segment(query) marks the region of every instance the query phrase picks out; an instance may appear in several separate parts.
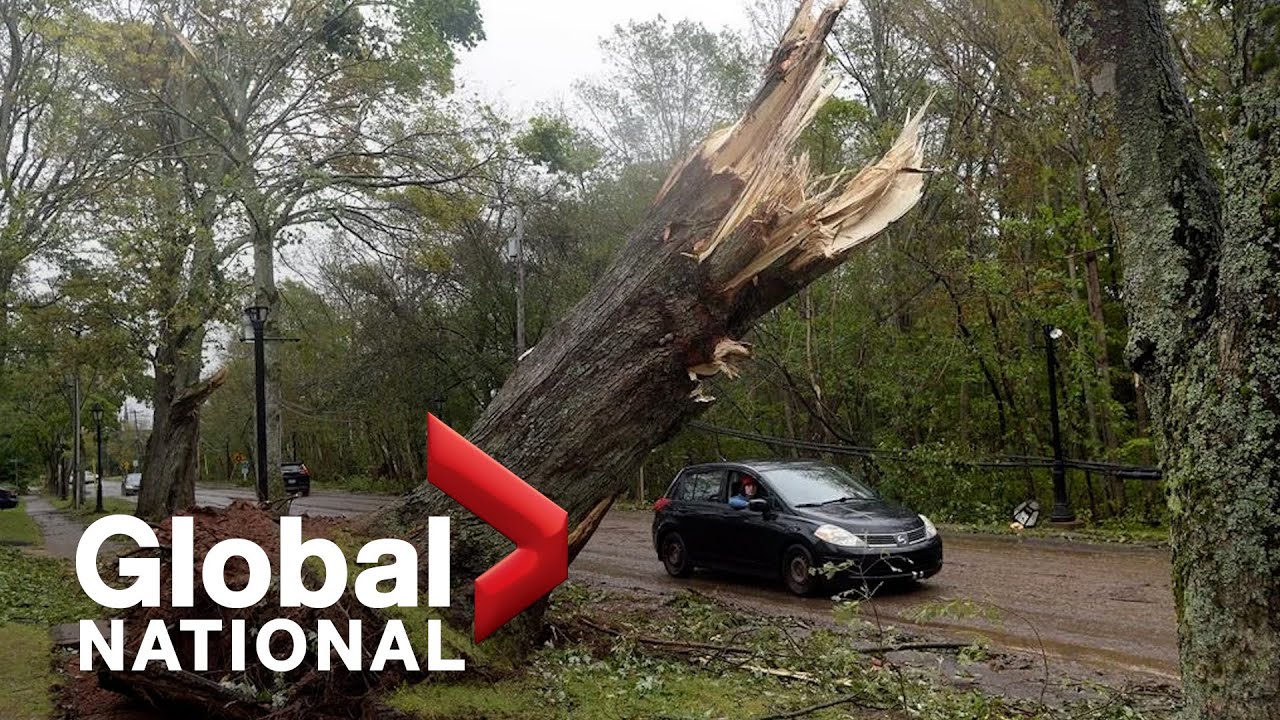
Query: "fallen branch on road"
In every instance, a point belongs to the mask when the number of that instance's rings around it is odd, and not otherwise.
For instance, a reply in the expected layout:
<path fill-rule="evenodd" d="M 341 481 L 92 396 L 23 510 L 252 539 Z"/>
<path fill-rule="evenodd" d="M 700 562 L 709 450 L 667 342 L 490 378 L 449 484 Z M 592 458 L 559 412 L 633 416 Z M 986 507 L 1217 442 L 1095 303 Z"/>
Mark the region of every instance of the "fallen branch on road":
<path fill-rule="evenodd" d="M 688 641 L 670 640 L 640 635 L 631 635 L 587 617 L 579 617 L 580 622 L 593 629 L 613 636 L 627 639 L 640 644 L 657 646 L 676 651 L 705 651 L 723 654 L 731 653 L 754 654 L 758 651 L 748 647 Z"/>
<path fill-rule="evenodd" d="M 804 716 L 821 710 L 843 705 L 851 704 L 866 709 L 884 711 L 892 710 L 894 708 L 868 703 L 862 700 L 860 694 L 850 694 L 835 699 L 796 710 L 759 717 L 755 720 L 786 720 Z"/>
<path fill-rule="evenodd" d="M 974 645 L 976 643 L 950 642 L 919 642 L 917 643 L 903 643 L 869 647 L 854 647 L 855 651 L 864 654 L 882 654 L 902 651 L 925 650 L 960 650 Z"/>

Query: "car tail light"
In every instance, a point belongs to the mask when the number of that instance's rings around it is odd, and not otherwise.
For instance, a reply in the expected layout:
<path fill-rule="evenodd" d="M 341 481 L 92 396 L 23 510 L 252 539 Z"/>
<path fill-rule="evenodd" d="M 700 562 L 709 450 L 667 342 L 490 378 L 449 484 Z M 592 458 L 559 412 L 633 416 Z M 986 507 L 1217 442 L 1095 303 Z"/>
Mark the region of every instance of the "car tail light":
<path fill-rule="evenodd" d="M 669 498 L 665 497 L 661 497 L 654 503 L 653 508 L 655 512 L 659 512 L 663 510 L 669 506 L 671 502 Z"/>
<path fill-rule="evenodd" d="M 309 476 L 310 474 L 308 468 L 304 465 L 306 464 L 302 464 L 300 467 L 300 472 L 304 475 Z"/>

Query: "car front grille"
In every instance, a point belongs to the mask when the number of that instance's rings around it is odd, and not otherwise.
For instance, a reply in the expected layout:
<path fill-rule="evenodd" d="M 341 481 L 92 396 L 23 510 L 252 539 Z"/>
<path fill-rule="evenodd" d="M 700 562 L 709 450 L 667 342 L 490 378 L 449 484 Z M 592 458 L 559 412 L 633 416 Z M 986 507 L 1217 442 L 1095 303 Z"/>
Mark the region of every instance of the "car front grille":
<path fill-rule="evenodd" d="M 901 533 L 889 534 L 872 534 L 864 535 L 868 547 L 901 547 L 916 544 L 926 539 L 926 530 L 923 524 L 918 527 Z"/>

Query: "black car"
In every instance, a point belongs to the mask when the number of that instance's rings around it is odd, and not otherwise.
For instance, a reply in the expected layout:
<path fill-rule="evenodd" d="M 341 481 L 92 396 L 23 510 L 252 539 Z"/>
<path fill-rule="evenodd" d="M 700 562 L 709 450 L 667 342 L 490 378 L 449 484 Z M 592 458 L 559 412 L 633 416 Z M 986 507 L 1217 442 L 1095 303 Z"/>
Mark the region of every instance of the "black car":
<path fill-rule="evenodd" d="M 0 487 L 0 509 L 12 509 L 17 507 L 19 503 L 18 493 L 8 488 Z"/>
<path fill-rule="evenodd" d="M 844 470 L 817 461 L 763 461 L 755 462 L 722 462 L 691 466 L 681 471 L 664 496 L 654 504 L 653 543 L 669 575 L 686 578 L 698 566 L 773 578 L 781 577 L 790 591 L 802 596 L 816 592 L 822 583 L 821 569 L 828 563 L 841 568 L 840 578 L 885 580 L 921 580 L 939 572 L 943 560 L 942 541 L 929 518 L 885 501 Z M 728 500 L 741 492 L 743 481 L 754 482 L 758 489 L 746 508 L 735 509 Z"/>
<path fill-rule="evenodd" d="M 281 465 L 284 487 L 287 494 L 294 495 L 309 496 L 311 485 L 311 474 L 305 464 L 299 461 L 284 461 Z"/>

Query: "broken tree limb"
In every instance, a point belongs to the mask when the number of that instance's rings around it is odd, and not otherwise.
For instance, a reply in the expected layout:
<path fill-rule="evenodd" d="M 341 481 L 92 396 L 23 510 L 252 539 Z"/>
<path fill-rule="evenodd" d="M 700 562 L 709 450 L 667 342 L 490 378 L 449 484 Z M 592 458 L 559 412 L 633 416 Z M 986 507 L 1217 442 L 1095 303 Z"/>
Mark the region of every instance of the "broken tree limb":
<path fill-rule="evenodd" d="M 585 546 L 588 540 L 594 533 L 622 491 L 618 491 L 601 500 L 588 512 L 586 516 L 568 535 L 568 557 L 571 564 L 577 555 Z"/>
<path fill-rule="evenodd" d="M 936 650 L 961 650 L 975 645 L 975 643 L 949 642 L 918 642 L 914 643 L 902 643 L 870 647 L 855 647 L 853 651 L 863 654 L 870 654 L 874 655 L 905 651 Z"/>
<path fill-rule="evenodd" d="M 854 175 L 810 179 L 807 160 L 794 154 L 795 140 L 834 89 L 825 70 L 825 41 L 844 2 L 832 2 L 819 13 L 805 0 L 770 61 L 762 85 L 743 117 L 736 124 L 713 133 L 672 172 L 642 220 L 599 282 L 525 357 L 470 431 L 468 439 L 567 510 L 571 527 L 583 522 L 602 500 L 624 490 L 644 455 L 673 436 L 710 402 L 704 384 L 734 373 L 748 351 L 742 339 L 759 317 L 844 261 L 852 250 L 908 211 L 919 198 L 924 182 L 920 133 L 923 110 L 911 115 L 894 147 L 880 161 Z M 453 515 L 455 597 L 465 597 L 473 579 L 510 551 L 510 543 L 427 484 L 381 513 L 376 524 L 383 533 L 404 535 L 430 515 Z"/>
<path fill-rule="evenodd" d="M 793 711 L 772 714 L 758 718 L 756 720 L 789 720 L 807 715 L 826 709 L 843 705 L 852 705 L 869 710 L 886 711 L 892 708 L 867 702 L 863 693 L 854 693 Z"/>

